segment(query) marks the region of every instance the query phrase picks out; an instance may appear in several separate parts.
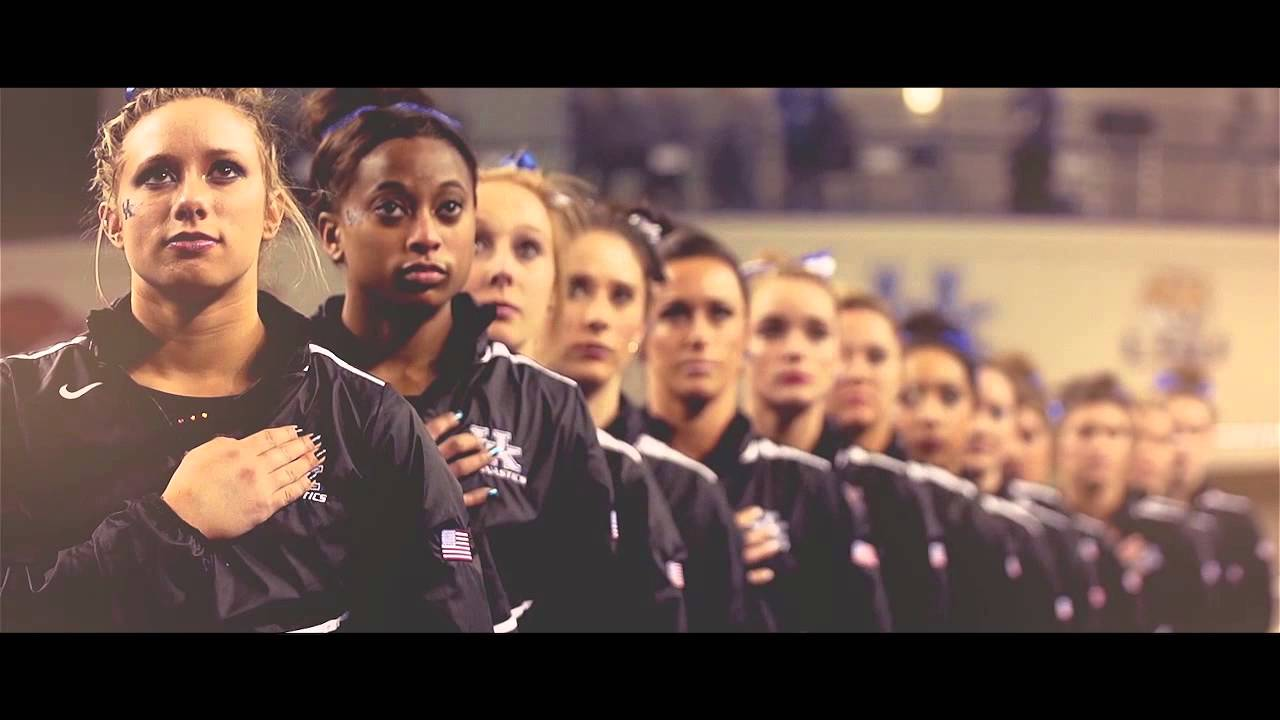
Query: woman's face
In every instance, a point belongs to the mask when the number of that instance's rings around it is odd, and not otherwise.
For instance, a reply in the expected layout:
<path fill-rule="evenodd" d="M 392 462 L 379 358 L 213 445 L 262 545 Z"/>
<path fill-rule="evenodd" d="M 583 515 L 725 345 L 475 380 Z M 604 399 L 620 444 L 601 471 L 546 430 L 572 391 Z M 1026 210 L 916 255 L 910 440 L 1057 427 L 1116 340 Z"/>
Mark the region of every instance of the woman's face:
<path fill-rule="evenodd" d="M 753 284 L 750 312 L 750 336 L 746 347 L 752 388 L 755 395 L 766 403 L 780 409 L 800 411 L 821 403 L 830 393 L 834 380 L 839 348 L 836 332 L 837 323 L 835 301 L 830 292 L 814 281 L 792 277 L 766 277 Z"/>
<path fill-rule="evenodd" d="M 691 257 L 670 261 L 665 266 L 667 282 L 655 290 L 650 331 L 646 340 L 646 365 L 648 382 L 662 386 L 672 395 L 681 399 L 707 401 L 736 391 L 736 383 L 741 372 L 746 336 L 746 304 L 735 269 L 722 260 L 710 257 Z"/>
<path fill-rule="evenodd" d="M 936 465 L 951 470 L 957 469 L 968 435 L 975 404 L 975 398 L 964 364 L 952 354 L 942 349 L 925 346 L 906 353 L 899 414 L 897 421 L 899 433 L 909 457 L 913 460 Z"/>
<path fill-rule="evenodd" d="M 330 256 L 346 265 L 348 292 L 368 294 L 398 305 L 420 304 L 439 307 L 448 303 L 467 281 L 475 248 L 475 209 L 470 188 L 470 172 L 462 157 L 449 143 L 432 137 L 396 138 L 378 145 L 360 161 L 353 181 L 333 212 L 322 213 L 319 226 Z"/>
<path fill-rule="evenodd" d="M 979 475 L 995 472 L 1002 475 L 1004 465 L 1016 436 L 1017 425 L 1015 388 L 1007 376 L 991 367 L 982 367 L 978 374 L 978 404 L 970 425 L 970 432 L 964 457 L 964 465 L 967 471 Z"/>
<path fill-rule="evenodd" d="M 869 309 L 847 309 L 839 312 L 840 362 L 834 390 L 828 404 L 828 413 L 841 428 L 867 428 L 895 415 L 902 372 L 901 346 L 892 323 L 881 314 Z"/>
<path fill-rule="evenodd" d="M 588 388 L 600 386 L 621 375 L 634 357 L 644 334 L 647 281 L 643 266 L 628 242 L 618 234 L 607 230 L 597 229 L 583 233 L 570 242 L 560 256 L 559 299 L 557 305 L 557 331 L 546 354 L 552 367 Z"/>
<path fill-rule="evenodd" d="M 1052 439 L 1044 417 L 1040 411 L 1030 406 L 1019 407 L 1017 415 L 1017 429 L 1009 454 L 1009 473 L 1014 477 L 1032 482 L 1049 483 L 1052 460 Z"/>
<path fill-rule="evenodd" d="M 261 143 L 255 123 L 239 110 L 219 100 L 200 97 L 169 102 L 143 116 L 123 138 L 116 191 L 117 207 L 99 209 L 114 245 L 123 249 L 133 275 L 149 286 L 167 292 L 217 293 L 236 283 L 249 282 L 256 288 L 260 243 L 275 236 L 284 217 L 280 194 L 268 191 Z"/>
<path fill-rule="evenodd" d="M 478 198 L 475 257 L 466 289 L 479 304 L 496 305 L 497 315 L 489 330 L 490 336 L 518 351 L 544 333 L 553 296 L 555 272 L 553 224 L 547 209 L 537 194 L 521 185 L 503 179 L 481 180 L 478 186 Z"/>

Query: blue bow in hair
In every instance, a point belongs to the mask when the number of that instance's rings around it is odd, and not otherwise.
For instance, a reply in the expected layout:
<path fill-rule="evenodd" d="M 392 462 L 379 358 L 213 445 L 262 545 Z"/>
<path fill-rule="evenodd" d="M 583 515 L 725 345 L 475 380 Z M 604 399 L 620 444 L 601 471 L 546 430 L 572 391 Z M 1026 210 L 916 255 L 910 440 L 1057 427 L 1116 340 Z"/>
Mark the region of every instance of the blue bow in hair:
<path fill-rule="evenodd" d="M 975 356 L 975 349 L 971 338 L 968 333 L 957 329 L 946 329 L 941 334 L 942 340 L 952 347 L 958 350 L 967 356 L 971 357 Z"/>
<path fill-rule="evenodd" d="M 131 102 L 144 88 L 125 88 L 124 99 L 125 97 L 125 102 Z"/>
<path fill-rule="evenodd" d="M 403 110 L 435 118 L 449 127 L 456 132 L 461 132 L 462 126 L 459 121 L 436 109 L 406 101 L 387 106 L 386 109 L 397 110 Z M 322 134 L 323 139 L 353 122 L 363 114 L 380 108 L 375 105 L 366 105 L 357 108 L 333 123 Z"/>
<path fill-rule="evenodd" d="M 1048 417 L 1050 424 L 1055 425 L 1062 420 L 1065 413 L 1065 409 L 1063 403 L 1059 400 L 1055 399 L 1050 401 L 1046 409 L 1046 413 Z"/>
<path fill-rule="evenodd" d="M 970 358 L 976 358 L 977 354 L 973 338 L 965 331 L 952 328 L 942 331 L 934 340 Z M 914 333 L 902 328 L 899 332 L 900 341 L 905 345 L 910 345 L 921 339 Z M 925 339 L 933 336 L 929 333 Z"/>
<path fill-rule="evenodd" d="M 803 271 L 828 281 L 836 274 L 836 261 L 830 251 L 825 249 L 801 256 L 795 261 Z M 776 268 L 778 264 L 770 260 L 757 259 L 742 263 L 739 269 L 743 277 L 749 278 Z"/>
<path fill-rule="evenodd" d="M 539 165 L 534 155 L 526 149 L 522 148 L 502 158 L 498 163 L 499 167 L 513 166 L 519 169 L 528 170 L 539 170 Z"/>
<path fill-rule="evenodd" d="M 1178 375 L 1175 371 L 1166 369 L 1157 374 L 1155 381 L 1157 389 L 1167 394 L 1179 389 L 1181 385 Z M 1207 399 L 1213 395 L 1213 387 L 1211 383 L 1206 380 L 1201 380 L 1191 389 L 1196 396 Z"/>

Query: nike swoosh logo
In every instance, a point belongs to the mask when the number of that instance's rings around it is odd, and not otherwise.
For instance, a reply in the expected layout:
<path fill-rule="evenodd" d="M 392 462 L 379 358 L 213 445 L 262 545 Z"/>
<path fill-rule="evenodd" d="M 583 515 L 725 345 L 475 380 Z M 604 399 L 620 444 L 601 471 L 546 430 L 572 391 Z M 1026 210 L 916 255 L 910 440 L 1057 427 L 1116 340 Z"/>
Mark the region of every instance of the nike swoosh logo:
<path fill-rule="evenodd" d="M 61 397 L 70 400 L 80 398 L 91 390 L 103 384 L 102 382 L 94 382 L 74 392 L 68 390 L 68 385 L 64 384 L 59 390 Z"/>

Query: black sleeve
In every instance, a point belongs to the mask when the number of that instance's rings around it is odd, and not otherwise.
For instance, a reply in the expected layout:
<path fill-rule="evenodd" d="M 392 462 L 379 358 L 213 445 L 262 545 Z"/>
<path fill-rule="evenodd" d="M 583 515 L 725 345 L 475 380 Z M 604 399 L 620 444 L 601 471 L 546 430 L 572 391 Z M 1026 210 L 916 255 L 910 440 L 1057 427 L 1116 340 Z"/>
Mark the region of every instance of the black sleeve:
<path fill-rule="evenodd" d="M 581 391 L 574 386 L 565 405 L 554 416 L 553 478 L 543 503 L 539 524 L 544 565 L 538 578 L 533 610 L 521 624 L 522 630 L 584 631 L 609 629 L 613 621 L 609 611 L 609 590 L 605 581 L 615 561 L 615 541 L 611 526 L 614 508 L 611 474 Z"/>
<path fill-rule="evenodd" d="M 982 509 L 978 498 L 951 493 L 948 509 L 951 516 L 943 521 L 947 529 L 948 581 L 951 592 L 950 624 L 953 629 L 966 632 L 1006 632 L 1016 626 L 1022 610 L 1015 584 L 1009 578 L 1008 563 L 1015 550 L 1009 527 L 1003 520 Z"/>
<path fill-rule="evenodd" d="M 888 468 L 850 462 L 840 466 L 838 474 L 844 483 L 862 492 L 869 519 L 871 536 L 882 563 L 880 570 L 887 597 L 894 631 L 937 632 L 945 629 L 947 613 L 945 540 L 928 493 L 909 479 Z"/>
<path fill-rule="evenodd" d="M 686 592 L 690 629 L 694 632 L 726 632 L 741 630 L 746 622 L 745 587 L 746 568 L 743 558 L 743 539 L 727 500 L 718 488 L 708 487 L 695 498 L 693 530 L 687 538 L 689 558 L 686 568 L 687 585 Z"/>
<path fill-rule="evenodd" d="M 1273 569 L 1270 562 L 1273 550 L 1263 536 L 1253 515 L 1247 512 L 1224 512 L 1216 514 L 1222 526 L 1223 583 L 1229 615 L 1222 629 L 1230 631 L 1262 633 L 1271 629 L 1275 602 Z"/>
<path fill-rule="evenodd" d="M 888 598 L 881 573 L 880 553 L 873 537 L 869 513 L 860 494 L 852 492 L 852 486 L 845 485 L 832 476 L 831 481 L 843 497 L 851 541 L 846 544 L 844 560 L 851 572 L 853 607 L 866 603 L 866 611 L 859 611 L 866 617 L 853 629 L 864 632 L 890 632 L 893 626 Z M 875 552 L 875 558 L 872 563 L 862 559 L 869 552 Z"/>
<path fill-rule="evenodd" d="M 1195 620 L 1193 629 L 1200 631 L 1215 631 L 1220 629 L 1224 613 L 1229 605 L 1229 594 L 1222 577 L 1222 568 L 1219 562 L 1223 549 L 1222 522 L 1212 514 L 1193 510 L 1188 516 L 1185 527 L 1195 553 L 1196 565 L 1204 599 L 1203 610 Z"/>
<path fill-rule="evenodd" d="M 1103 632 L 1141 632 L 1148 629 L 1140 596 L 1125 586 L 1124 579 L 1125 569 L 1116 554 L 1115 548 L 1107 538 L 1085 533 L 1087 537 L 1094 541 L 1097 552 L 1096 556 L 1090 553 L 1086 556 L 1086 562 L 1092 562 L 1096 575 L 1096 584 L 1088 588 L 1094 595 L 1089 598 L 1090 610 L 1097 618 L 1096 627 Z"/>
<path fill-rule="evenodd" d="M 854 561 L 855 543 L 867 541 L 865 523 L 860 523 L 857 514 L 844 494 L 839 480 L 828 472 L 814 473 L 806 488 L 812 495 L 811 511 L 816 533 L 812 538 L 822 544 L 820 550 L 825 572 L 831 579 L 829 592 L 824 592 L 815 587 L 811 592 L 824 594 L 827 598 L 814 598 L 823 604 L 817 614 L 825 618 L 823 630 L 838 632 L 887 632 L 890 628 L 887 600 L 878 568 L 865 566 Z M 815 548 L 810 547 L 809 552 L 816 556 Z"/>
<path fill-rule="evenodd" d="M 685 603 L 682 590 L 685 583 L 686 548 L 664 499 L 646 466 L 620 453 L 606 452 L 618 479 L 615 484 L 620 530 L 617 559 L 620 576 L 618 583 L 618 617 L 614 619 L 614 628 L 620 631 L 661 632 L 684 632 L 688 629 Z"/>
<path fill-rule="evenodd" d="M 1201 570 L 1202 563 L 1196 540 L 1187 526 L 1180 522 L 1148 520 L 1139 526 L 1139 532 L 1150 545 L 1143 558 L 1159 558 L 1141 565 L 1142 580 L 1139 603 L 1148 630 L 1166 629 L 1177 632 L 1202 630 L 1209 616 L 1212 596 L 1202 577 Z"/>
<path fill-rule="evenodd" d="M 996 496 L 983 494 L 978 497 L 979 505 L 998 523 L 1007 548 L 1003 563 L 1005 576 L 1008 583 L 1012 602 L 1011 610 L 998 629 L 1036 632 L 1054 632 L 1067 630 L 1074 611 L 1065 595 L 1058 565 L 1054 557 L 1050 540 L 1042 523 L 1031 514 L 1012 502 Z M 1060 611 L 1066 619 L 1057 618 Z"/>
<path fill-rule="evenodd" d="M 1095 582 L 1092 578 L 1093 570 L 1075 552 L 1076 536 L 1068 523 L 1049 524 L 1047 520 L 1044 524 L 1044 540 L 1053 556 L 1053 562 L 1057 567 L 1057 572 L 1061 585 L 1061 591 L 1070 601 L 1068 617 L 1059 619 L 1063 630 L 1070 632 L 1078 632 L 1091 629 L 1088 594 L 1089 588 Z M 1094 633 L 1099 628 L 1093 627 Z"/>
<path fill-rule="evenodd" d="M 1244 557 L 1245 569 L 1242 592 L 1245 608 L 1241 629 L 1252 632 L 1267 632 L 1272 628 L 1276 604 L 1275 589 L 1275 572 L 1272 560 L 1274 553 L 1274 546 L 1263 536 L 1253 516 L 1245 516 L 1240 521 L 1243 526 L 1246 540 L 1241 548 L 1241 553 Z"/>
<path fill-rule="evenodd" d="M 3 481 L 0 485 L 0 562 L 3 566 L 0 619 L 4 631 L 95 631 L 128 629 L 132 627 L 186 629 L 200 617 L 210 617 L 193 605 L 212 596 L 211 554 L 202 535 L 179 518 L 155 493 L 127 503 L 122 510 L 106 517 L 85 541 L 67 547 L 45 536 L 48 521 L 32 509 L 24 487 L 39 480 L 26 450 L 13 378 L 7 364 L 0 364 L 0 449 Z"/>
<path fill-rule="evenodd" d="M 923 528 L 923 535 L 926 542 L 924 549 L 926 560 L 925 565 L 920 565 L 920 558 L 917 550 L 914 561 L 921 574 L 923 589 L 921 602 L 923 606 L 921 617 L 924 630 L 939 632 L 948 625 L 951 602 L 947 568 L 948 559 L 945 530 L 932 497 L 927 491 L 910 480 L 903 479 L 898 481 L 908 506 L 918 508 Z"/>
<path fill-rule="evenodd" d="M 362 593 L 353 604 L 363 612 L 353 612 L 351 629 L 402 632 L 491 632 L 493 628 L 484 589 L 479 559 L 470 535 L 461 489 L 412 406 L 395 391 L 385 387 L 380 408 L 370 420 L 366 433 L 375 472 L 371 474 L 371 503 L 356 523 L 364 540 L 359 547 L 355 587 Z"/>
<path fill-rule="evenodd" d="M 1070 623 L 1074 616 L 1074 605 L 1064 606 L 1070 599 L 1066 591 L 1061 572 L 1054 557 L 1050 539 L 1045 529 L 1020 527 L 1018 535 L 1020 561 L 1023 566 L 1023 596 L 1026 600 L 1026 630 L 1043 632 L 1062 632 L 1070 629 Z"/>

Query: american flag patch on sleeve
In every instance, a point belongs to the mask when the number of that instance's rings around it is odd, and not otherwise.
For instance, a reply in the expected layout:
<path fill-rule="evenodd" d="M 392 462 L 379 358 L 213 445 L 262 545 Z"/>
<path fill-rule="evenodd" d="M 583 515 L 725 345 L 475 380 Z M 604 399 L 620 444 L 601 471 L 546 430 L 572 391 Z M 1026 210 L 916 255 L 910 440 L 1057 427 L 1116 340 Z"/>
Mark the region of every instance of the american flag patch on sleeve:
<path fill-rule="evenodd" d="M 1085 538 L 1080 540 L 1078 547 L 1079 554 L 1082 560 L 1089 563 L 1093 563 L 1099 558 L 1100 550 L 1096 541 L 1091 538 Z"/>
<path fill-rule="evenodd" d="M 1273 557 L 1275 553 L 1275 548 L 1273 544 L 1263 539 L 1256 547 L 1255 552 L 1257 557 L 1265 561 L 1270 561 Z"/>
<path fill-rule="evenodd" d="M 1122 577 L 1122 584 L 1125 590 L 1132 595 L 1137 595 L 1141 590 L 1144 584 L 1142 574 L 1135 570 L 1131 569 L 1125 571 Z"/>
<path fill-rule="evenodd" d="M 441 553 L 444 560 L 458 562 L 472 562 L 473 558 L 471 548 L 469 532 L 461 530 L 443 530 L 441 534 Z"/>
<path fill-rule="evenodd" d="M 867 569 L 877 569 L 880 564 L 878 554 L 874 546 L 862 540 L 856 540 L 852 543 L 851 550 L 851 559 L 854 564 Z"/>
<path fill-rule="evenodd" d="M 1073 602 L 1070 597 L 1064 596 L 1060 596 L 1055 601 L 1054 608 L 1057 619 L 1062 622 L 1068 622 L 1072 620 L 1074 616 L 1074 607 Z"/>
<path fill-rule="evenodd" d="M 1236 563 L 1232 563 L 1228 568 L 1225 574 L 1227 581 L 1233 585 L 1239 584 L 1244 578 L 1245 572 L 1242 566 Z"/>
<path fill-rule="evenodd" d="M 1019 558 L 1015 555 L 1007 555 L 1005 561 L 1005 570 L 1008 577 L 1015 580 L 1021 577 L 1023 571 Z"/>
<path fill-rule="evenodd" d="M 666 563 L 668 578 L 673 586 L 679 589 L 683 589 L 685 585 L 684 571 L 683 566 L 680 562 L 670 561 Z"/>
<path fill-rule="evenodd" d="M 948 563 L 948 557 L 945 545 L 941 542 L 936 541 L 929 543 L 928 552 L 930 566 L 936 570 L 941 570 L 947 567 Z"/>

